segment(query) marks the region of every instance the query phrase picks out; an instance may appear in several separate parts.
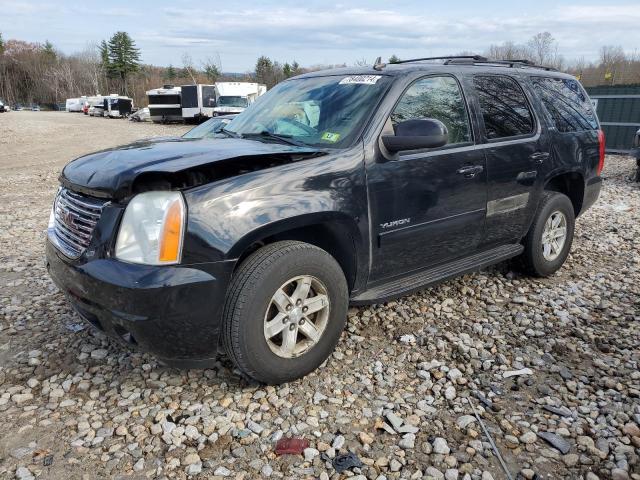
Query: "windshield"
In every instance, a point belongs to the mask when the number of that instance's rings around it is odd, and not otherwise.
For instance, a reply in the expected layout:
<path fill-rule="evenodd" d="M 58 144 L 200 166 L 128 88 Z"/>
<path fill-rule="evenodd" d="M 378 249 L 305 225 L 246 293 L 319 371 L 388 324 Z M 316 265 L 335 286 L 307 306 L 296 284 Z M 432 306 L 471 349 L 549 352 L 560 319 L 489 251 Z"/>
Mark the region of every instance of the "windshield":
<path fill-rule="evenodd" d="M 189 138 L 193 139 L 202 138 L 212 138 L 224 128 L 231 120 L 230 118 L 218 118 L 214 117 L 199 125 L 195 127 L 183 135 L 182 138 Z"/>
<path fill-rule="evenodd" d="M 245 108 L 249 105 L 246 97 L 236 96 L 220 96 L 218 99 L 218 106 L 229 107 L 236 107 Z"/>
<path fill-rule="evenodd" d="M 312 146 L 343 148 L 349 145 L 358 133 L 372 110 L 390 82 L 389 78 L 381 75 L 352 75 L 342 76 L 311 77 L 286 81 L 279 84 L 260 98 L 257 102 L 231 122 L 224 130 L 240 135 L 267 133 L 289 137 L 296 142 Z"/>

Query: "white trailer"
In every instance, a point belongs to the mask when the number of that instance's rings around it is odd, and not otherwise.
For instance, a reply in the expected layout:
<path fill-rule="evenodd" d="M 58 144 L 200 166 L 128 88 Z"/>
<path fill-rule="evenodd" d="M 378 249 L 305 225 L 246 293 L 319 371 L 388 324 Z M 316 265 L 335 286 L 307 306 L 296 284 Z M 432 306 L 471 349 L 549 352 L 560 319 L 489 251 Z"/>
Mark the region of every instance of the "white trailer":
<path fill-rule="evenodd" d="M 148 99 L 148 106 L 151 120 L 156 123 L 175 121 L 182 121 L 181 87 L 175 87 L 172 85 L 164 85 L 164 87 L 150 90 L 146 92 Z"/>
<path fill-rule="evenodd" d="M 215 84 L 216 90 L 216 105 L 213 109 L 213 116 L 233 114 L 241 113 L 260 96 L 267 92 L 267 87 L 261 84 L 248 82 L 218 82 Z"/>
<path fill-rule="evenodd" d="M 210 85 L 198 84 L 196 85 L 182 85 L 182 117 L 187 122 L 193 121 L 198 122 L 213 117 L 213 110 L 216 105 L 216 85 Z"/>
<path fill-rule="evenodd" d="M 131 114 L 133 107 L 133 100 L 128 97 L 115 94 L 112 94 L 108 97 L 104 97 L 103 102 L 103 113 L 104 117 L 115 118 L 126 117 Z"/>
<path fill-rule="evenodd" d="M 83 103 L 86 98 L 86 97 L 82 98 L 72 98 L 66 99 L 65 110 L 68 112 L 82 112 L 83 108 Z"/>

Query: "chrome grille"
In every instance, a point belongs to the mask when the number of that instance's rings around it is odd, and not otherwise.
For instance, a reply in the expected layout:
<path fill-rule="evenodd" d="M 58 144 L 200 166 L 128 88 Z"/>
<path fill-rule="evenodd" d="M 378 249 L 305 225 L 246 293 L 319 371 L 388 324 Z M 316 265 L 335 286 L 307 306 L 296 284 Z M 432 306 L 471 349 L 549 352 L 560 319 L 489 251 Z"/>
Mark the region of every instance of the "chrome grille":
<path fill-rule="evenodd" d="M 62 187 L 55 200 L 53 210 L 53 227 L 49 235 L 54 244 L 68 257 L 77 258 L 86 250 L 91 240 L 93 232 L 106 202 L 73 192 Z"/>

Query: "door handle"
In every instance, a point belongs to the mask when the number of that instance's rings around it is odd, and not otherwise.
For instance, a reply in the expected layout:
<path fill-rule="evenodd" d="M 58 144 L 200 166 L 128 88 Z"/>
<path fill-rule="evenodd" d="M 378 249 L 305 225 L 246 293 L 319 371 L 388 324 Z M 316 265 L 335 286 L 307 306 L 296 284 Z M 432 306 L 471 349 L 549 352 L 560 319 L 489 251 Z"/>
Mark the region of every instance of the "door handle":
<path fill-rule="evenodd" d="M 550 154 L 547 152 L 535 152 L 529 156 L 529 158 L 537 163 L 541 164 L 542 163 L 547 159 L 549 158 Z"/>
<path fill-rule="evenodd" d="M 465 178 L 471 178 L 475 177 L 478 173 L 481 173 L 484 169 L 484 167 L 480 165 L 476 165 L 472 166 L 465 166 L 458 169 L 457 172 L 459 174 L 464 175 Z"/>

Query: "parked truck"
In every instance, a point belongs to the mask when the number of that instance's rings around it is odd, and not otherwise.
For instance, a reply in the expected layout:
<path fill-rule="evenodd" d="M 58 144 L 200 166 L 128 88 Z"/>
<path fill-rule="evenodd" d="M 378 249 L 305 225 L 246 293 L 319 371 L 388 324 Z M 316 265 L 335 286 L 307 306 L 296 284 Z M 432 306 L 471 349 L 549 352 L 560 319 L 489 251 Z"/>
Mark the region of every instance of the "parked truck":
<path fill-rule="evenodd" d="M 261 84 L 246 82 L 218 82 L 215 84 L 216 94 L 216 105 L 213 109 L 213 116 L 233 114 L 241 113 L 260 96 L 267 92 L 267 87 Z"/>

